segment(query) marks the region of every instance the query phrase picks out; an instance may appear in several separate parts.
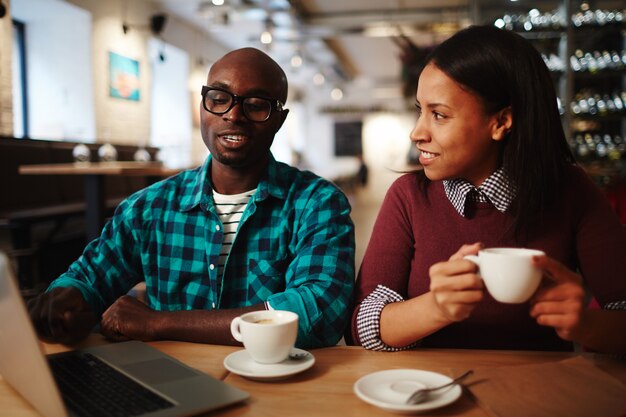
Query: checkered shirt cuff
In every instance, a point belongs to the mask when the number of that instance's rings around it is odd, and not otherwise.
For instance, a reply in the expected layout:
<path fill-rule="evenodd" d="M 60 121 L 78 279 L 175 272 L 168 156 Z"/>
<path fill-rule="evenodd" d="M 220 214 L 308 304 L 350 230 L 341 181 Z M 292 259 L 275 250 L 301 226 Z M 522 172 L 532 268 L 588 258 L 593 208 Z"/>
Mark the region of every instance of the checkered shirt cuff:
<path fill-rule="evenodd" d="M 626 310 L 626 300 L 624 301 L 619 301 L 608 303 L 604 305 L 603 309 L 608 310 Z"/>
<path fill-rule="evenodd" d="M 416 343 L 403 347 L 399 348 L 387 345 L 381 340 L 380 333 L 380 317 L 383 309 L 388 303 L 400 302 L 404 301 L 403 297 L 394 291 L 382 285 L 378 285 L 376 289 L 365 298 L 361 304 L 357 316 L 357 332 L 362 346 L 367 349 L 381 351 L 399 351 L 409 349 L 417 345 Z"/>

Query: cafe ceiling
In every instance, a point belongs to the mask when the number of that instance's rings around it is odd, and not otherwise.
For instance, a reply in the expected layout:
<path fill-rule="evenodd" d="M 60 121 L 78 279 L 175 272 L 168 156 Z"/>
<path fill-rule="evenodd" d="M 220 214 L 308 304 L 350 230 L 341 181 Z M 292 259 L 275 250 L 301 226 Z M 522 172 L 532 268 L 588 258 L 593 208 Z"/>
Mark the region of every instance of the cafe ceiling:
<path fill-rule="evenodd" d="M 554 11 L 563 1 L 491 0 L 221 0 L 225 3 L 217 6 L 210 0 L 153 0 L 167 13 L 189 22 L 229 48 L 252 46 L 267 50 L 287 70 L 291 82 L 310 85 L 315 73 L 322 72 L 329 85 L 356 85 L 369 91 L 368 97 L 397 100 L 401 93 L 402 55 L 407 45 L 425 49 L 440 42 L 461 28 L 474 23 L 489 24 L 505 14 L 525 14 L 534 7 L 544 12 Z M 260 39 L 264 30 L 272 33 L 272 44 L 263 44 Z M 300 56 L 303 62 L 300 67 L 291 66 L 294 55 Z"/>

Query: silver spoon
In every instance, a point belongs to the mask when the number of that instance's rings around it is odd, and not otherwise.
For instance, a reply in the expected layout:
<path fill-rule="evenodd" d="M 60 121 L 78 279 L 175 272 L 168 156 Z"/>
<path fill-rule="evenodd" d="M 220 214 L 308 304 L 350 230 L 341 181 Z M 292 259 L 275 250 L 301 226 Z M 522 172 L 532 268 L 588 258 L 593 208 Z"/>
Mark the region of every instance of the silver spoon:
<path fill-rule="evenodd" d="M 422 388 L 417 390 L 410 395 L 406 401 L 406 403 L 412 405 L 420 403 L 424 401 L 428 396 L 431 392 L 436 391 L 449 386 L 453 385 L 473 373 L 473 370 L 470 370 L 457 377 L 451 381 L 443 385 L 437 387 L 429 388 Z"/>

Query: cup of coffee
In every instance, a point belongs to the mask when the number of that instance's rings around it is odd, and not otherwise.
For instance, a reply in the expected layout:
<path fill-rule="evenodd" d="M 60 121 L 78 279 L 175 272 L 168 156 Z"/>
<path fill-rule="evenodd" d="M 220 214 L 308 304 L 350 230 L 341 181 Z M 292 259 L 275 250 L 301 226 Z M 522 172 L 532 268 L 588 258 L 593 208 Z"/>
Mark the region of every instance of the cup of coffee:
<path fill-rule="evenodd" d="M 488 291 L 495 300 L 504 303 L 522 303 L 528 300 L 537 289 L 542 277 L 542 270 L 532 265 L 532 256 L 544 255 L 544 251 L 522 248 L 491 248 L 478 251 L 478 255 L 469 255 L 464 257 L 479 266 L 479 273 L 483 280 Z"/>
<path fill-rule="evenodd" d="M 279 363 L 288 358 L 295 344 L 298 330 L 298 314 L 289 311 L 275 310 L 266 310 L 247 313 L 233 319 L 230 327 L 232 336 L 243 345 L 254 361 L 265 364 Z"/>

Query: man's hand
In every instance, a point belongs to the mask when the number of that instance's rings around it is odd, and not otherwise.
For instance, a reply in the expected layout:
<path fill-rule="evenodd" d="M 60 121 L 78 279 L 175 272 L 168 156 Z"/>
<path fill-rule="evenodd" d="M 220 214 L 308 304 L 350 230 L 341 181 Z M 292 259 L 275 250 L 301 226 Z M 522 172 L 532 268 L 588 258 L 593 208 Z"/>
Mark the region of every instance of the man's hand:
<path fill-rule="evenodd" d="M 148 341 L 156 339 L 156 320 L 160 314 L 165 314 L 151 309 L 144 303 L 133 297 L 125 295 L 116 300 L 103 314 L 101 322 L 101 331 L 104 336 L 115 341 L 123 341 L 131 339 L 137 340 Z"/>
<path fill-rule="evenodd" d="M 28 303 L 28 308 L 31 320 L 40 338 L 46 342 L 53 343 L 74 344 L 85 338 L 97 323 L 96 317 L 78 289 L 71 287 L 56 288 L 39 296 Z"/>
<path fill-rule="evenodd" d="M 541 325 L 553 327 L 563 340 L 574 341 L 585 316 L 584 293 L 581 277 L 576 274 L 558 262 L 546 256 L 540 256 L 533 259 L 535 265 L 544 271 L 544 276 L 548 278 L 547 282 L 537 292 L 531 301 L 532 305 L 530 315 Z"/>
<path fill-rule="evenodd" d="M 481 278 L 476 273 L 477 269 L 476 264 L 462 258 L 471 254 L 475 254 L 483 247 L 479 242 L 471 245 L 464 245 L 447 261 L 434 264 L 429 270 L 431 281 L 430 290 L 439 309 L 444 319 L 451 322 L 462 321 L 469 317 L 476 305 L 484 298 L 484 285 Z"/>

